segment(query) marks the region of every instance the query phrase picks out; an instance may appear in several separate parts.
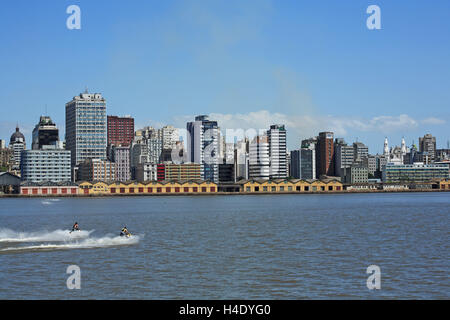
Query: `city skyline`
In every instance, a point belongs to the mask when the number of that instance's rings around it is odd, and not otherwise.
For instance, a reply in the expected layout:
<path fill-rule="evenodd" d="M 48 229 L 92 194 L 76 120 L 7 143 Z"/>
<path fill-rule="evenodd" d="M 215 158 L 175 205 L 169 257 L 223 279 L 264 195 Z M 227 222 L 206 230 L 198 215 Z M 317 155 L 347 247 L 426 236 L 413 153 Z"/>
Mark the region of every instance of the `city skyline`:
<path fill-rule="evenodd" d="M 379 1 L 383 19 L 381 30 L 371 31 L 365 27 L 367 2 L 361 1 L 346 3 L 329 3 L 326 13 L 321 3 L 259 1 L 235 2 L 232 7 L 222 2 L 176 1 L 161 3 L 90 2 L 78 1 L 83 19 L 81 30 L 69 30 L 65 27 L 66 9 L 70 1 L 35 3 L 21 1 L 7 1 L 0 15 L 2 30 L 14 30 L 14 33 L 2 32 L 0 36 L 12 49 L 0 53 L 4 77 L 0 77 L 1 98 L 9 116 L 0 118 L 0 138 L 7 140 L 17 122 L 29 141 L 36 117 L 47 113 L 57 123 L 62 137 L 65 133 L 64 120 L 64 103 L 87 86 L 92 92 L 101 92 L 108 101 L 108 114 L 119 115 L 131 114 L 136 120 L 136 128 L 166 123 L 182 129 L 188 120 L 199 114 L 208 114 L 223 128 L 266 128 L 275 123 L 284 123 L 289 132 L 288 149 L 297 148 L 300 140 L 305 139 L 320 131 L 331 131 L 348 141 L 363 141 L 373 153 L 382 153 L 382 140 L 386 136 L 393 142 L 405 137 L 408 146 L 428 131 L 437 138 L 438 149 L 447 147 L 450 93 L 446 87 L 450 72 L 450 46 L 443 36 L 450 30 L 445 15 L 450 6 L 448 2 L 435 2 L 432 8 L 425 3 L 402 4 Z M 82 49 L 87 41 L 93 50 Z M 36 18 L 38 23 L 28 24 L 24 22 Z M 108 7 L 108 20 L 103 12 Z"/>

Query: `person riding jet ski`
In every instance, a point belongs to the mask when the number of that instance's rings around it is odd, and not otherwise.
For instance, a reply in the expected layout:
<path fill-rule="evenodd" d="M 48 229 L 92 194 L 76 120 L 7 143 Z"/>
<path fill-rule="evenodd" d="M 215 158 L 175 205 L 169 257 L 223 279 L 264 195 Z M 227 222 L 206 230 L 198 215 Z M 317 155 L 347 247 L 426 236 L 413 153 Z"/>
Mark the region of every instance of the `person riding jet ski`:
<path fill-rule="evenodd" d="M 120 236 L 123 236 L 130 237 L 131 235 L 127 229 L 126 225 L 125 227 L 123 227 L 121 231 Z"/>
<path fill-rule="evenodd" d="M 77 222 L 76 221 L 72 228 L 72 231 L 70 232 L 76 231 L 80 231 L 79 227 Z"/>

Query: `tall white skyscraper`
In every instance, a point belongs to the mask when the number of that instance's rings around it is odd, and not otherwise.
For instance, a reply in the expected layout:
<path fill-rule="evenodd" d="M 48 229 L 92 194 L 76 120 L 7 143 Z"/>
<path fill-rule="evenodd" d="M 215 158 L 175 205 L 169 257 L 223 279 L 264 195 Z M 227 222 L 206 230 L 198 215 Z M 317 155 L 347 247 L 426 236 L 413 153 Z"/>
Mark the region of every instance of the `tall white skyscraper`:
<path fill-rule="evenodd" d="M 286 178 L 288 176 L 287 163 L 286 131 L 285 126 L 283 125 L 272 125 L 268 131 L 267 130 L 267 134 L 269 145 L 270 167 L 270 179 Z"/>
<path fill-rule="evenodd" d="M 219 130 L 217 121 L 210 121 L 206 115 L 202 115 L 196 117 L 194 122 L 187 122 L 187 141 L 186 145 L 187 151 L 187 156 L 186 158 L 188 162 L 197 163 L 201 164 L 201 176 L 203 180 L 209 180 L 217 183 L 219 179 L 218 173 L 219 155 Z"/>
<path fill-rule="evenodd" d="M 106 160 L 107 156 L 106 152 L 107 142 L 107 128 L 106 101 L 100 93 L 91 94 L 86 92 L 74 97 L 70 102 L 66 103 L 66 149 L 71 151 L 71 164 L 72 168 L 89 158 Z"/>

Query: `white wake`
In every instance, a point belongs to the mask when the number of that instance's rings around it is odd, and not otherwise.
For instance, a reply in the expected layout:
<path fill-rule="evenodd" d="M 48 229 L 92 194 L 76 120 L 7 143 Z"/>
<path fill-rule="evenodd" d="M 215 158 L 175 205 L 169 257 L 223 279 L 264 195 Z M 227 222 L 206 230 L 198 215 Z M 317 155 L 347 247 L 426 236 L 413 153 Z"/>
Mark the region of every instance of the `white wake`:
<path fill-rule="evenodd" d="M 0 229 L 0 243 L 9 242 L 51 242 L 49 241 L 58 242 L 65 242 L 80 239 L 84 239 L 89 237 L 94 230 L 88 231 L 83 230 L 79 231 L 70 232 L 70 230 L 57 230 L 49 232 L 48 231 L 32 232 L 18 232 L 8 229 Z"/>
<path fill-rule="evenodd" d="M 11 247 L 0 249 L 0 252 L 30 251 L 50 251 L 57 250 L 80 249 L 98 248 L 111 247 L 118 246 L 131 245 L 135 244 L 139 242 L 139 236 L 133 236 L 129 238 L 117 236 L 117 237 L 88 238 L 82 240 L 69 242 L 62 244 L 44 244 L 29 246 L 15 247 Z"/>

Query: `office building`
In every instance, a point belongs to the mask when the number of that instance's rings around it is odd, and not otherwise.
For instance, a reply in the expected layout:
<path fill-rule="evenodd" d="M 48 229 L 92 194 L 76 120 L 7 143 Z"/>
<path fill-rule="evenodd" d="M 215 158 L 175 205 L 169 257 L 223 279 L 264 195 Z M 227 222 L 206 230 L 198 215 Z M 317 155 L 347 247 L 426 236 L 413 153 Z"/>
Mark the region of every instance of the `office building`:
<path fill-rule="evenodd" d="M 46 181 L 57 182 L 64 182 L 71 181 L 71 158 L 70 151 L 59 148 L 56 146 L 43 145 L 41 149 L 37 150 L 23 150 L 21 154 L 21 180 L 37 183 Z"/>
<path fill-rule="evenodd" d="M 219 179 L 218 173 L 219 155 L 219 129 L 217 121 L 210 121 L 206 115 L 196 117 L 194 122 L 187 122 L 187 140 L 186 147 L 187 149 L 186 162 L 199 163 L 201 167 L 202 180 L 208 180 L 217 183 Z"/>
<path fill-rule="evenodd" d="M 129 146 L 134 138 L 134 119 L 130 116 L 126 116 L 122 117 L 107 115 L 107 141 L 108 145 L 125 146 Z"/>
<path fill-rule="evenodd" d="M 427 152 L 430 157 L 431 161 L 434 161 L 436 157 L 436 138 L 434 137 L 430 134 L 427 134 L 423 136 L 425 137 L 420 137 L 419 140 L 419 151 L 422 152 Z"/>
<path fill-rule="evenodd" d="M 271 125 L 269 130 L 267 132 L 267 137 L 269 145 L 269 155 L 270 159 L 269 174 L 269 179 L 276 179 L 285 178 L 288 176 L 287 163 L 286 131 L 286 130 L 284 125 Z"/>
<path fill-rule="evenodd" d="M 45 146 L 52 145 L 56 145 L 59 141 L 59 131 L 56 125 L 49 116 L 41 116 L 39 122 L 33 130 L 32 135 L 32 150 L 38 150 Z"/>
<path fill-rule="evenodd" d="M 388 163 L 385 168 L 385 171 L 383 171 L 383 182 L 394 183 L 412 183 L 429 182 L 435 179 L 444 179 L 449 178 L 449 166 L 445 164 L 425 164 L 419 163 L 404 165 L 397 165 L 390 163 Z"/>
<path fill-rule="evenodd" d="M 192 180 L 201 180 L 201 165 L 196 163 L 189 163 L 179 164 L 168 163 L 164 164 L 157 164 L 157 181 L 167 180 L 171 181 L 175 180 L 179 181 Z"/>
<path fill-rule="evenodd" d="M 290 177 L 297 179 L 316 179 L 316 171 L 315 164 L 316 166 L 315 154 L 315 150 L 312 148 L 309 149 L 305 148 L 300 149 L 291 151 L 290 156 Z"/>
<path fill-rule="evenodd" d="M 26 143 L 24 135 L 19 131 L 19 127 L 17 126 L 15 131 L 12 135 L 11 134 L 9 147 L 12 151 L 12 165 L 11 163 L 12 170 L 20 170 L 21 156 L 21 152 L 26 149 Z"/>
<path fill-rule="evenodd" d="M 71 101 L 66 104 L 66 149 L 71 151 L 71 164 L 72 168 L 89 158 L 106 160 L 107 136 L 106 101 L 100 93 L 91 94 L 86 92 L 74 97 Z"/>
<path fill-rule="evenodd" d="M 249 141 L 246 137 L 244 140 L 239 141 L 235 144 L 234 155 L 235 176 L 237 181 L 242 179 L 247 180 L 249 177 Z"/>
<path fill-rule="evenodd" d="M 335 155 L 335 175 L 342 178 L 346 175 L 348 170 L 355 161 L 355 152 L 353 146 L 348 146 L 343 139 L 336 139 L 334 146 L 335 150 L 334 157 Z"/>
<path fill-rule="evenodd" d="M 368 147 L 362 143 L 360 142 L 354 142 L 353 145 L 354 155 L 353 157 L 355 162 L 365 161 L 363 160 L 366 159 L 367 159 L 369 155 Z"/>
<path fill-rule="evenodd" d="M 111 149 L 112 149 L 112 160 L 115 164 L 115 181 L 125 182 L 131 180 L 130 151 L 130 147 L 126 146 L 117 146 L 113 145 Z"/>
<path fill-rule="evenodd" d="M 316 168 L 317 174 L 315 175 L 319 178 L 323 175 L 330 176 L 334 176 L 334 136 L 333 132 L 321 132 L 318 137 L 316 151 L 316 161 L 317 163 Z"/>
<path fill-rule="evenodd" d="M 268 180 L 270 177 L 270 167 L 269 144 L 269 140 L 267 136 L 256 136 L 252 141 L 249 146 L 249 179 L 263 179 Z"/>
<path fill-rule="evenodd" d="M 92 159 L 90 158 L 79 164 L 78 172 L 78 176 L 77 181 L 102 181 L 106 182 L 111 181 L 115 181 L 116 175 L 116 163 L 107 160 L 97 159 Z"/>

